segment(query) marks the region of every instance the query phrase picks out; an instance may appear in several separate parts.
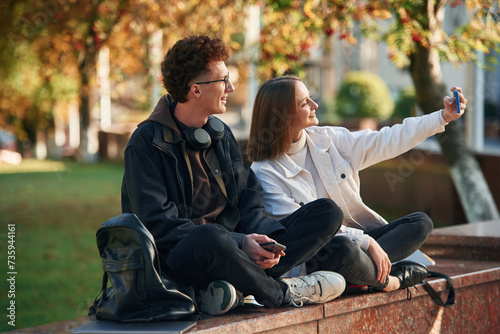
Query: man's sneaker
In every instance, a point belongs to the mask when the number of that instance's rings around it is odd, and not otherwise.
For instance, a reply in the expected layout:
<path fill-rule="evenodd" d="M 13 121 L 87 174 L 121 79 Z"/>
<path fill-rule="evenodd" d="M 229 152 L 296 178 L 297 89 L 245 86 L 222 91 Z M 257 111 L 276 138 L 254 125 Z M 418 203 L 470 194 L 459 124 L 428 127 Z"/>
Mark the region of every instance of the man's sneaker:
<path fill-rule="evenodd" d="M 328 302 L 336 298 L 342 294 L 345 289 L 346 285 L 345 279 L 338 273 L 327 271 L 318 271 L 305 276 L 286 278 L 281 278 L 282 282 L 288 285 L 290 294 L 289 303 L 297 307 L 301 307 L 305 304 L 316 304 Z"/>
<path fill-rule="evenodd" d="M 229 283 L 225 281 L 220 280 L 218 281 L 214 281 L 210 283 L 206 290 L 200 290 L 197 297 L 197 301 L 200 311 L 213 315 L 220 315 L 232 310 L 238 306 L 243 304 L 244 300 L 243 295 L 239 292 Z"/>

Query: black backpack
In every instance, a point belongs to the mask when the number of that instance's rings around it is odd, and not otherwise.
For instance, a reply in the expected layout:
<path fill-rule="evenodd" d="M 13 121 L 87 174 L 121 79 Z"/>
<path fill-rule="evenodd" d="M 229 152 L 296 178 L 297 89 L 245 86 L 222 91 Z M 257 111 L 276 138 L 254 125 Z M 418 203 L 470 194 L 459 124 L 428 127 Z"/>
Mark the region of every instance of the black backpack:
<path fill-rule="evenodd" d="M 150 322 L 185 319 L 195 320 L 197 316 L 192 290 L 187 289 L 183 292 L 176 288 L 175 283 L 160 270 L 160 259 L 153 236 L 134 214 L 125 213 L 115 217 L 103 223 L 96 233 L 97 244 L 102 261 L 104 271 L 101 291 L 89 311 L 89 315 L 95 315 L 98 320 L 106 320 L 124 322 Z M 112 286 L 107 288 L 108 278 Z"/>

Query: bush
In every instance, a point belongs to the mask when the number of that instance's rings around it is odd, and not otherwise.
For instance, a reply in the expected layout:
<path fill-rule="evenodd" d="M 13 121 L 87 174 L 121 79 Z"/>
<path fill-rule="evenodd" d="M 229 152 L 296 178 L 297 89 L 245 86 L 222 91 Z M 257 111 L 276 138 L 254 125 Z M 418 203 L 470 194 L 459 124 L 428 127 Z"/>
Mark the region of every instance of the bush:
<path fill-rule="evenodd" d="M 417 103 L 416 98 L 415 91 L 414 87 L 408 87 L 401 90 L 396 101 L 394 109 L 393 118 L 402 119 L 413 116 L 416 116 Z"/>
<path fill-rule="evenodd" d="M 335 110 L 338 115 L 345 118 L 363 118 L 367 117 L 374 118 L 381 120 L 385 120 L 391 116 L 394 108 L 394 103 L 387 86 L 383 80 L 377 75 L 367 72 L 350 72 L 345 76 L 344 80 L 339 89 L 336 100 L 336 106 Z"/>
<path fill-rule="evenodd" d="M 341 124 L 341 118 L 336 114 L 335 109 L 335 101 L 333 97 L 325 100 L 320 101 L 318 111 L 317 109 L 316 114 L 319 120 L 321 125 L 337 125 Z"/>

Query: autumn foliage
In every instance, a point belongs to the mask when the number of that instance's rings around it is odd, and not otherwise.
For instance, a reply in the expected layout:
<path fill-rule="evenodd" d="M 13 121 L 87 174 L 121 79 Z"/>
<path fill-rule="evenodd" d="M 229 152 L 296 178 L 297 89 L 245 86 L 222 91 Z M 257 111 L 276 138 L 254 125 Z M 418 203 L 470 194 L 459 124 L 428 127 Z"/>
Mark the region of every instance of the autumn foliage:
<path fill-rule="evenodd" d="M 143 90 L 147 92 L 152 80 L 159 80 L 150 76 L 152 67 L 148 42 L 154 32 L 162 30 L 164 51 L 179 38 L 193 34 L 204 34 L 224 39 L 237 55 L 244 54 L 249 46 L 245 39 L 245 22 L 249 6 L 258 6 L 260 10 L 260 28 L 260 37 L 258 41 L 258 77 L 262 80 L 287 73 L 302 75 L 303 64 L 313 52 L 333 38 L 355 45 L 359 36 L 385 42 L 389 59 L 400 67 L 408 66 L 412 55 L 419 46 L 437 51 L 441 59 L 457 63 L 476 60 L 478 51 L 488 54 L 500 45 L 500 31 L 498 1 L 487 0 L 445 1 L 415 0 L 252 0 L 172 0 L 13 0 L 1 2 L 0 9 L 2 19 L 0 25 L 0 73 L 3 79 L 0 85 L 0 126 L 15 129 L 18 138 L 35 140 L 35 131 L 51 127 L 54 110 L 69 101 L 78 101 L 82 127 L 88 126 L 95 101 L 97 54 L 104 45 L 110 48 L 111 80 L 120 81 L 135 75 L 143 75 L 151 79 L 145 80 Z M 466 5 L 470 21 L 451 34 L 444 33 L 440 24 L 445 11 Z M 248 65 L 249 57 L 234 57 L 243 65 Z"/>
<path fill-rule="evenodd" d="M 307 0 L 303 1 L 282 0 L 278 1 L 264 1 L 262 8 L 262 25 L 260 45 L 261 51 L 260 74 L 263 79 L 289 72 L 300 72 L 301 66 L 313 49 L 327 42 L 329 38 L 337 38 L 353 45 L 358 42 L 352 33 L 354 29 L 361 31 L 361 36 L 371 39 L 386 42 L 388 58 L 400 68 L 409 65 L 409 57 L 417 45 L 437 49 L 442 60 L 457 63 L 477 60 L 476 51 L 488 53 L 500 47 L 500 30 L 498 1 L 486 0 L 472 0 L 464 1 L 470 17 L 469 22 L 450 35 L 443 31 L 441 24 L 445 8 L 451 10 L 463 4 L 461 0 L 445 1 L 407 0 L 360 1 L 352 0 Z"/>

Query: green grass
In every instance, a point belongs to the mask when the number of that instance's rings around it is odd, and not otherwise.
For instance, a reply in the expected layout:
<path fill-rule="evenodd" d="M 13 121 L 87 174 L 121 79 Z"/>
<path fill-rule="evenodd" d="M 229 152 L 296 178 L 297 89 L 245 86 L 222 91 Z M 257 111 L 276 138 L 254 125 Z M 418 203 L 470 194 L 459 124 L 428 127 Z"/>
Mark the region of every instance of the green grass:
<path fill-rule="evenodd" d="M 94 164 L 90 165 L 49 161 L 44 162 L 28 160 L 17 166 L 0 166 L 0 277 L 0 307 L 1 311 L 0 331 L 19 329 L 27 327 L 85 316 L 100 288 L 102 274 L 101 263 L 96 246 L 95 233 L 102 222 L 120 213 L 120 191 L 123 168 L 122 164 Z M 16 287 L 15 292 L 16 318 L 15 327 L 8 325 L 7 310 L 10 300 L 8 296 L 7 271 L 8 224 L 15 224 Z"/>

